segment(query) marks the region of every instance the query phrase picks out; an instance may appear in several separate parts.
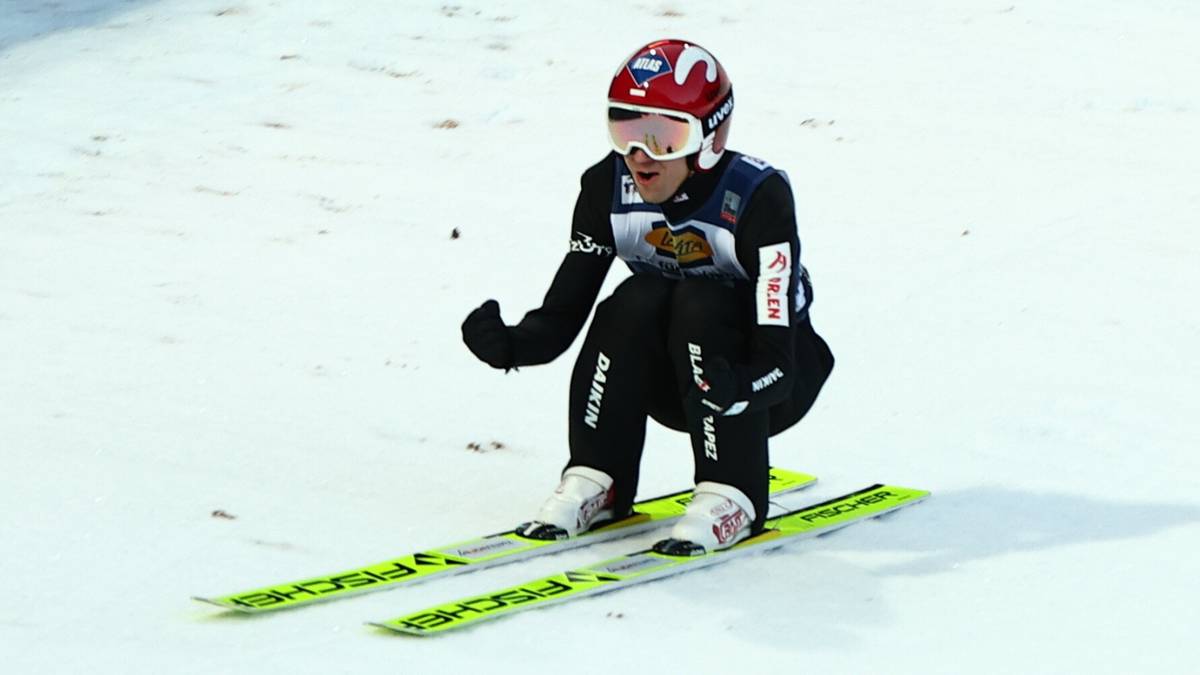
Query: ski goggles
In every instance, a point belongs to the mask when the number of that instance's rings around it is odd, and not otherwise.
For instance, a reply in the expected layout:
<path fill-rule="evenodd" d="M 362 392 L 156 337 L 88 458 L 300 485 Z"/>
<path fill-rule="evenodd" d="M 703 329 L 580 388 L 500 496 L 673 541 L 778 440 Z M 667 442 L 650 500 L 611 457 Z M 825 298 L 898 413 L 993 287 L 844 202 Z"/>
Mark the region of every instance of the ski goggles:
<path fill-rule="evenodd" d="M 704 135 L 700 121 L 691 115 L 657 108 L 610 102 L 608 109 L 608 131 L 613 148 L 622 155 L 628 155 L 635 148 L 640 148 L 655 160 L 663 161 L 685 157 L 699 151 L 702 146 Z"/>

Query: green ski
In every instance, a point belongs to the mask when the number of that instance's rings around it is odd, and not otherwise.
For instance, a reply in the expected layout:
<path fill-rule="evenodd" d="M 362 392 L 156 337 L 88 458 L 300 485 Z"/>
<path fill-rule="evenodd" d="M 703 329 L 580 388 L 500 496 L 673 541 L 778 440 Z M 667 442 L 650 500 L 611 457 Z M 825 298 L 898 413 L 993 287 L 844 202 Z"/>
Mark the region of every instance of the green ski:
<path fill-rule="evenodd" d="M 686 490 L 635 503 L 630 516 L 565 540 L 539 540 L 524 537 L 511 530 L 442 547 L 414 553 L 378 563 L 335 573 L 218 596 L 195 597 L 193 599 L 243 613 L 260 613 L 281 610 L 419 582 L 436 577 L 440 578 L 637 534 L 673 521 L 682 516 L 693 492 Z M 806 474 L 772 467 L 770 475 L 770 489 L 773 496 L 802 489 L 814 484 L 816 477 Z"/>
<path fill-rule="evenodd" d="M 925 491 L 879 484 L 824 502 L 767 519 L 764 531 L 726 550 L 695 556 L 673 556 L 646 549 L 586 567 L 542 578 L 517 586 L 478 595 L 419 611 L 395 619 L 369 624 L 397 632 L 420 636 L 439 634 L 489 619 L 551 604 L 609 591 L 719 563 L 749 553 L 779 546 L 790 541 L 821 535 L 870 518 L 876 517 L 921 501 L 931 494 Z"/>

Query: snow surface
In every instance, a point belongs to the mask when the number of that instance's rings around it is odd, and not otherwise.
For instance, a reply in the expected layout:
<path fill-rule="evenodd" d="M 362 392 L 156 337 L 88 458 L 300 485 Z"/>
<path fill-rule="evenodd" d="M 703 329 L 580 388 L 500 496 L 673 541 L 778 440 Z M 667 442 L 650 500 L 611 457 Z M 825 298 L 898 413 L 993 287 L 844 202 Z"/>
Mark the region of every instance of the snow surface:
<path fill-rule="evenodd" d="M 78 0 L 0 0 L 0 593 L 0 660 L 6 673 L 575 672 L 1193 673 L 1200 620 L 1200 421 L 1200 318 L 1200 2 L 1163 0 L 515 3 Z M 617 554 L 654 536 L 284 614 L 238 619 L 188 599 L 362 564 L 508 527 L 539 505 L 566 456 L 565 388 L 574 350 L 551 365 L 505 376 L 476 362 L 458 340 L 460 319 L 484 298 L 498 297 L 510 322 L 538 303 L 564 251 L 579 172 L 604 154 L 602 98 L 614 66 L 639 43 L 669 34 L 699 41 L 721 57 L 739 91 L 732 144 L 790 171 L 798 198 L 805 258 L 816 283 L 815 323 L 838 355 L 837 369 L 809 419 L 773 442 L 774 462 L 821 476 L 807 502 L 883 480 L 935 491 L 924 505 L 820 539 L 631 590 L 505 619 L 437 640 L 386 636 L 361 624 Z M 652 428 L 644 464 L 643 496 L 684 487 L 692 469 L 683 437 Z"/>

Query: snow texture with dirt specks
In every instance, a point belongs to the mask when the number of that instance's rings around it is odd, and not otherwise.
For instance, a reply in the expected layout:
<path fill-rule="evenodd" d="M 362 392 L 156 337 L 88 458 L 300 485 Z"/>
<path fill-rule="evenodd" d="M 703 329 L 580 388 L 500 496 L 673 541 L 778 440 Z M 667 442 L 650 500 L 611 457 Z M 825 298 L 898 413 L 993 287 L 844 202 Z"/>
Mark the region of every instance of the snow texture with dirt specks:
<path fill-rule="evenodd" d="M 266 0 L 4 0 L 0 16 L 0 345 L 0 659 L 9 673 L 643 672 L 667 663 L 681 672 L 1100 673 L 1186 672 L 1198 659 L 1200 541 L 1200 383 L 1200 161 L 1200 4 L 1166 0 L 635 3 L 270 2 Z M 719 56 L 738 88 L 732 145 L 788 170 L 796 192 L 804 253 L 816 286 L 813 317 L 839 362 L 810 418 L 773 441 L 774 462 L 822 477 L 798 503 L 885 481 L 933 490 L 932 500 L 882 521 L 644 587 L 517 616 L 439 639 L 389 638 L 362 623 L 617 554 L 654 536 L 273 616 L 233 618 L 188 599 L 358 565 L 508 527 L 537 509 L 565 459 L 567 381 L 575 349 L 551 365 L 506 375 L 477 363 L 459 341 L 460 320 L 486 297 L 498 298 L 509 323 L 538 304 L 566 248 L 579 172 L 607 152 L 601 105 L 612 69 L 638 44 L 663 35 L 693 38 Z M 692 467 L 683 437 L 651 426 L 641 495 L 685 487 Z"/>

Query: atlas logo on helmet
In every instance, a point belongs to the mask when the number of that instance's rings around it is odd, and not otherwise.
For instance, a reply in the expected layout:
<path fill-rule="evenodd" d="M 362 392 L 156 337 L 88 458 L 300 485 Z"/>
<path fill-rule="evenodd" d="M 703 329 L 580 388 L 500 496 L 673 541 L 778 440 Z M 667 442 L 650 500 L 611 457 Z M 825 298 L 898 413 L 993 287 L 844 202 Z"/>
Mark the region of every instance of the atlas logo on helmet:
<path fill-rule="evenodd" d="M 671 65 L 662 55 L 652 50 L 648 53 L 638 55 L 629 61 L 626 67 L 637 85 L 643 87 L 652 79 L 673 72 Z"/>

